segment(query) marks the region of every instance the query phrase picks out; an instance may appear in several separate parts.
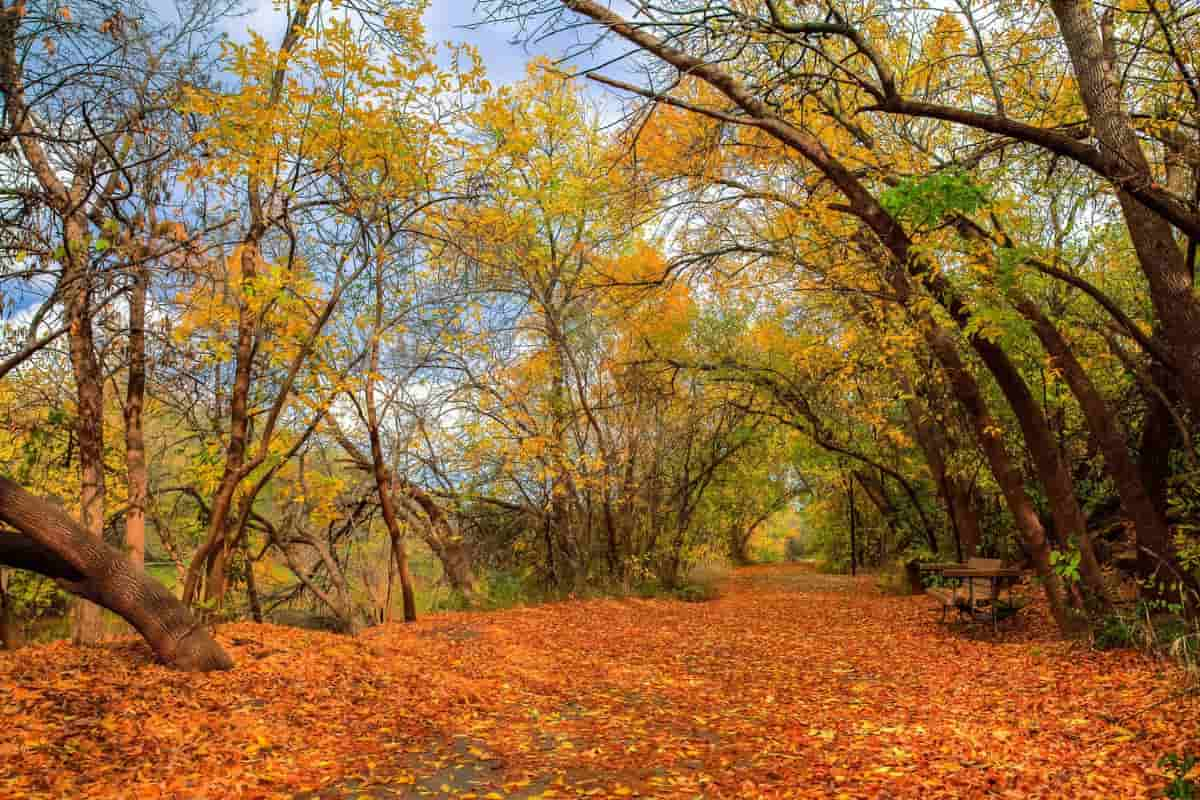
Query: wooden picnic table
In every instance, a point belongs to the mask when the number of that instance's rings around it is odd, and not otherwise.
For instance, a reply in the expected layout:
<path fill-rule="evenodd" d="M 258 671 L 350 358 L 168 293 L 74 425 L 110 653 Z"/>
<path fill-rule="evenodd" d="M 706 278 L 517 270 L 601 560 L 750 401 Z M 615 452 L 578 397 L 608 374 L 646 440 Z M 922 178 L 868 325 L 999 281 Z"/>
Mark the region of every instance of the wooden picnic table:
<path fill-rule="evenodd" d="M 941 570 L 941 575 L 946 578 L 956 578 L 965 582 L 969 592 L 967 609 L 973 618 L 978 618 L 979 611 L 976 607 L 975 588 L 977 580 L 989 580 L 991 585 L 986 599 L 988 600 L 987 615 L 991 621 L 995 631 L 998 619 L 997 613 L 1000 590 L 1006 582 L 1009 586 L 1021 577 L 1022 573 L 1020 569 L 1007 567 L 974 567 L 956 566 Z"/>
<path fill-rule="evenodd" d="M 989 578 L 996 581 L 1004 579 L 1019 579 L 1022 575 L 1021 569 L 1006 567 L 994 568 L 973 568 L 957 565 L 955 567 L 942 569 L 941 573 L 944 577 L 963 578 Z"/>
<path fill-rule="evenodd" d="M 957 569 L 966 568 L 966 564 L 962 562 L 923 562 L 918 564 L 918 567 L 921 572 L 941 572 L 948 569 Z"/>

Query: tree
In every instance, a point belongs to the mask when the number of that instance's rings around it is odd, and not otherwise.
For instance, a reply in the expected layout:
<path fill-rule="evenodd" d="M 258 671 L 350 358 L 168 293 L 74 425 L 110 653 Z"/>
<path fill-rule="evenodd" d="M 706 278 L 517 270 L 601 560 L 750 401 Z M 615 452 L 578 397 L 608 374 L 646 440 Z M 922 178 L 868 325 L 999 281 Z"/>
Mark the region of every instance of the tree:
<path fill-rule="evenodd" d="M 53 251 L 25 252 L 57 267 L 56 288 L 29 330 L 33 341 L 41 319 L 52 304 L 61 302 L 75 387 L 75 411 L 82 528 L 48 504 L 8 483 L 4 492 L 12 506 L 5 520 L 26 537 L 7 536 L 6 547 L 20 565 L 57 578 L 74 592 L 122 614 L 144 634 L 162 659 L 186 668 L 228 667 L 230 661 L 204 630 L 194 630 L 189 617 L 162 588 L 102 543 L 105 522 L 104 413 L 103 378 L 95 340 L 95 318 L 103 303 L 99 270 L 114 235 L 132 233 L 118 208 L 128 189 L 129 155 L 138 150 L 193 68 L 203 63 L 206 40 L 202 19 L 213 7 L 201 3 L 181 25 L 161 27 L 150 17 L 126 21 L 122 16 L 101 20 L 99 7 L 84 6 L 77 21 L 69 9 L 29 9 L 22 3 L 3 8 L 4 25 L 0 33 L 0 87 L 6 99 L 6 138 L 16 141 L 24 167 L 24 184 L 57 229 Z M 81 603 L 75 633 L 77 641 L 94 642 L 100 637 L 99 609 Z M 37 92 L 31 101 L 25 88 L 52 72 L 58 74 L 57 91 Z M 76 59 L 58 63 L 60 41 Z M 114 59 L 102 69 L 105 51 L 113 52 Z M 42 28 L 51 32 L 39 41 L 32 37 Z"/>
<path fill-rule="evenodd" d="M 246 527 L 257 494 L 307 437 L 314 434 L 364 352 L 339 361 L 327 331 L 341 305 L 371 273 L 377 254 L 365 238 L 371 228 L 360 224 L 360 208 L 381 218 L 426 208 L 438 195 L 437 173 L 447 132 L 435 96 L 452 88 L 469 93 L 479 78 L 478 63 L 456 75 L 436 67 L 416 21 L 396 11 L 385 16 L 382 41 L 362 40 L 350 21 L 332 21 L 318 37 L 305 26 L 314 5 L 304 2 L 296 8 L 279 49 L 271 49 L 260 36 L 230 52 L 241 86 L 230 94 L 199 90 L 191 95 L 191 110 L 208 121 L 200 136 L 205 148 L 191 170 L 197 185 L 213 180 L 218 190 L 247 175 L 242 233 L 230 250 L 192 283 L 194 315 L 185 332 L 205 331 L 220 340 L 227 321 L 235 320 L 233 341 L 217 345 L 218 352 L 233 360 L 222 470 L 213 491 L 206 538 L 191 560 L 184 589 L 184 601 L 197 602 L 202 584 L 206 603 L 219 607 L 227 588 L 226 565 Z M 309 407 L 303 435 L 277 460 L 275 436 L 289 415 L 303 414 Z M 254 431 L 251 424 L 257 402 L 267 407 L 264 423 Z M 388 53 L 388 69 L 377 69 L 373 59 Z M 306 405 L 304 396 L 323 398 Z"/>

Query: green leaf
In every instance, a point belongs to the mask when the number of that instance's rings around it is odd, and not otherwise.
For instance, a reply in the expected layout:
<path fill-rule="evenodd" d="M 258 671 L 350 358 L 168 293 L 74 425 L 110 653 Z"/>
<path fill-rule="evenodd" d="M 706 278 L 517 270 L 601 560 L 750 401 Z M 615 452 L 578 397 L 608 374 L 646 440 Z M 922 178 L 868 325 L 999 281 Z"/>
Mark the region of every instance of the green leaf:
<path fill-rule="evenodd" d="M 919 228 L 929 228 L 944 222 L 951 213 L 971 214 L 988 204 L 988 186 L 976 184 L 970 176 L 957 170 L 948 170 L 918 179 L 906 179 L 884 191 L 880 198 L 881 203 L 890 214 Z"/>

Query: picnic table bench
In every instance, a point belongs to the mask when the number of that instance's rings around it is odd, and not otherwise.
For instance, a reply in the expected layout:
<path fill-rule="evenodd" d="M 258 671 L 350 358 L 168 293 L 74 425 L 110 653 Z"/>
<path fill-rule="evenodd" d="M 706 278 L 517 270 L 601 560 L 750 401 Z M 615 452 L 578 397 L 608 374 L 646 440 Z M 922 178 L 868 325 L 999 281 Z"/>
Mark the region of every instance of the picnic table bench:
<path fill-rule="evenodd" d="M 958 579 L 958 585 L 953 587 L 936 587 L 927 589 L 927 593 L 940 601 L 942 609 L 941 621 L 945 622 L 947 612 L 951 609 L 957 610 L 960 615 L 975 620 L 990 620 L 995 631 L 999 619 L 1000 593 L 1005 586 L 1011 587 L 1021 576 L 1021 570 L 1003 566 L 1001 559 L 971 558 L 966 564 L 932 565 L 940 568 L 930 570 L 945 578 Z"/>

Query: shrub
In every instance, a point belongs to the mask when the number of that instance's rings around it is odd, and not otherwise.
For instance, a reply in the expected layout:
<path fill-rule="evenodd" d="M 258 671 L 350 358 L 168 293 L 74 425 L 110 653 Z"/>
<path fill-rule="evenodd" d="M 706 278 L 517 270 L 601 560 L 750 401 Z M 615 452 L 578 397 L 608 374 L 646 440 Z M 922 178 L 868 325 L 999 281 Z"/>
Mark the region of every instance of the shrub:
<path fill-rule="evenodd" d="M 1175 659 L 1185 670 L 1194 675 L 1200 672 L 1200 626 L 1173 612 L 1153 612 L 1162 605 L 1156 602 L 1139 602 L 1133 612 L 1117 612 L 1102 618 L 1093 632 L 1093 646 L 1099 650 L 1108 650 L 1138 647 L 1154 655 Z"/>
<path fill-rule="evenodd" d="M 720 595 L 720 585 L 729 575 L 729 569 L 723 565 L 711 564 L 702 564 L 694 567 L 688 572 L 682 584 L 673 591 L 673 595 L 678 599 L 688 602 L 704 602 L 717 599 Z"/>
<path fill-rule="evenodd" d="M 447 591 L 444 595 L 436 587 L 425 596 L 425 603 L 427 607 L 423 610 L 427 613 L 434 613 L 442 611 L 462 611 L 471 609 L 471 604 L 463 593 L 459 591 Z M 421 606 L 422 595 L 418 595 L 418 607 Z"/>
<path fill-rule="evenodd" d="M 719 595 L 719 591 L 716 586 L 712 585 L 696 584 L 685 584 L 674 591 L 674 596 L 678 599 L 685 602 L 707 602 L 716 599 Z"/>
<path fill-rule="evenodd" d="M 791 536 L 786 540 L 785 549 L 785 556 L 788 561 L 798 561 L 806 558 L 806 552 L 803 540 L 798 536 Z"/>
<path fill-rule="evenodd" d="M 537 587 L 527 572 L 507 570 L 496 570 L 487 574 L 482 583 L 479 605 L 486 609 L 503 609 L 543 602 L 547 599 L 544 592 Z"/>
<path fill-rule="evenodd" d="M 876 583 L 877 588 L 884 594 L 893 595 L 912 595 L 912 588 L 907 573 L 905 560 L 898 560 L 890 563 L 878 576 Z"/>
<path fill-rule="evenodd" d="M 15 570 L 8 573 L 5 592 L 9 615 L 13 625 L 19 627 L 22 636 L 32 642 L 43 642 L 67 638 L 71 636 L 72 624 L 69 614 L 69 596 L 50 579 L 29 572 Z"/>
<path fill-rule="evenodd" d="M 1187 622 L 1183 617 L 1176 615 L 1162 615 L 1151 619 L 1151 623 L 1155 641 L 1160 645 L 1167 646 L 1179 639 L 1187 637 L 1192 631 Z"/>
<path fill-rule="evenodd" d="M 783 562 L 785 554 L 775 547 L 765 546 L 755 547 L 752 554 L 752 562 L 758 564 L 771 564 Z M 790 555 L 786 555 L 787 560 L 797 560 L 790 557 Z"/>
<path fill-rule="evenodd" d="M 1146 635 L 1147 643 L 1150 649 L 1165 654 L 1179 662 L 1187 671 L 1194 674 L 1200 671 L 1200 626 L 1188 622 L 1184 617 L 1174 614 L 1167 614 L 1149 618 Z"/>
<path fill-rule="evenodd" d="M 1094 648 L 1101 651 L 1133 648 L 1137 643 L 1137 632 L 1136 625 L 1133 621 L 1118 613 L 1114 613 L 1103 618 L 1093 633 L 1093 644 Z"/>
<path fill-rule="evenodd" d="M 1197 756 L 1172 753 L 1165 755 L 1160 759 L 1159 766 L 1169 771 L 1171 780 L 1164 790 L 1164 796 L 1173 800 L 1195 800 L 1198 796 L 1198 788 L 1196 784 L 1189 776 L 1198 763 Z"/>

